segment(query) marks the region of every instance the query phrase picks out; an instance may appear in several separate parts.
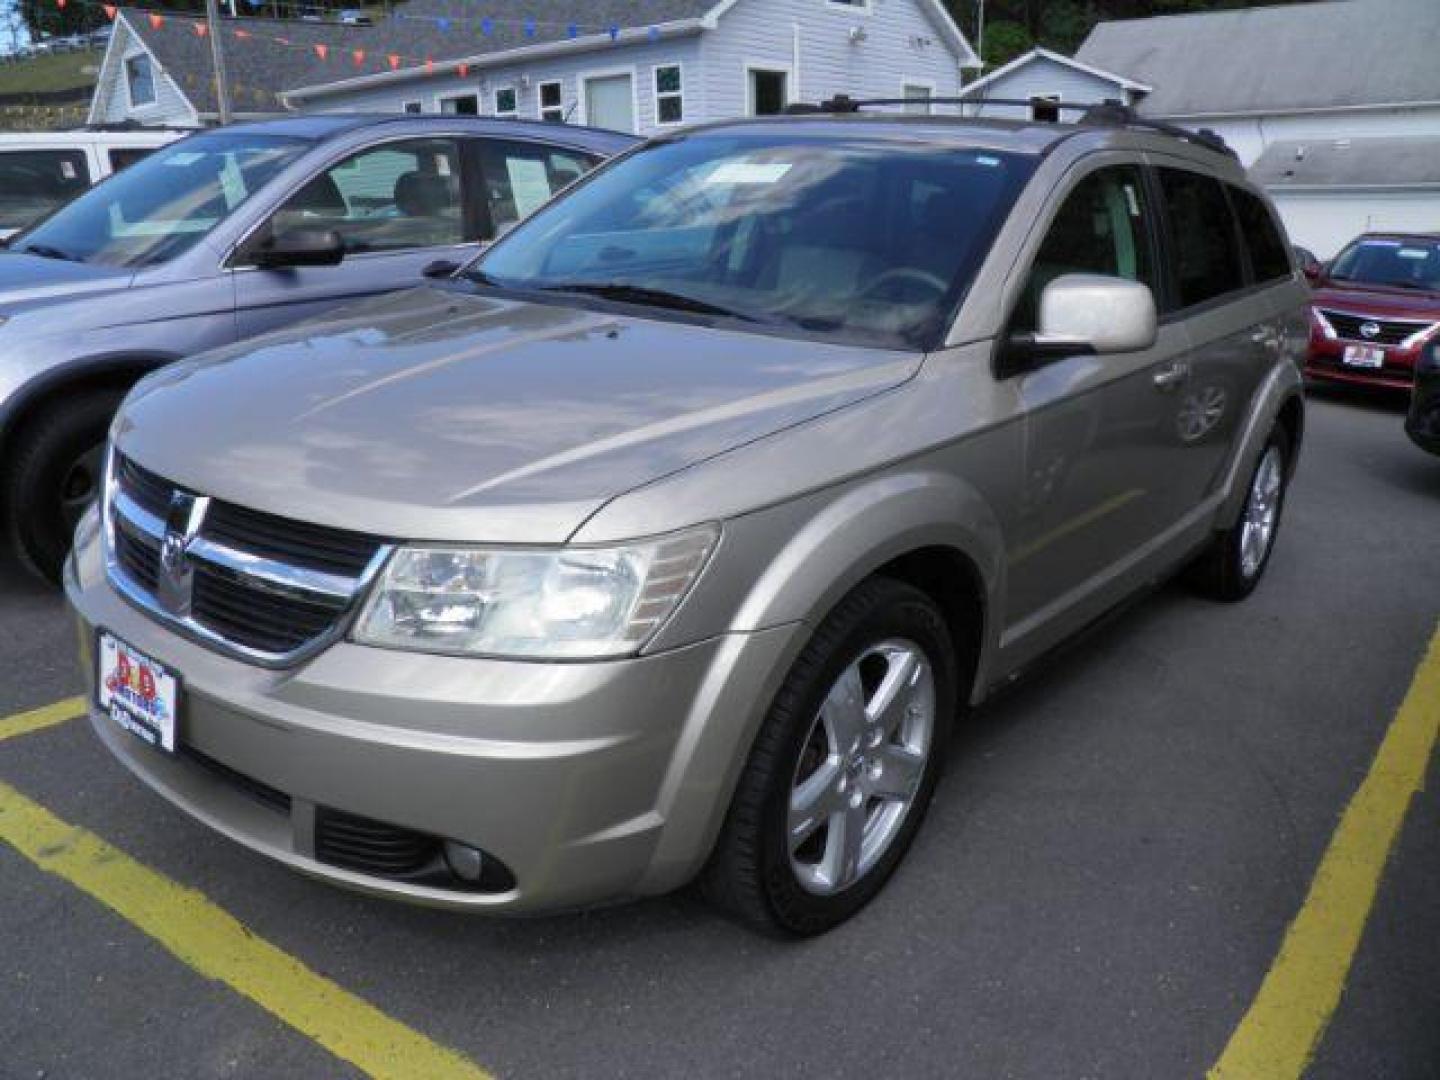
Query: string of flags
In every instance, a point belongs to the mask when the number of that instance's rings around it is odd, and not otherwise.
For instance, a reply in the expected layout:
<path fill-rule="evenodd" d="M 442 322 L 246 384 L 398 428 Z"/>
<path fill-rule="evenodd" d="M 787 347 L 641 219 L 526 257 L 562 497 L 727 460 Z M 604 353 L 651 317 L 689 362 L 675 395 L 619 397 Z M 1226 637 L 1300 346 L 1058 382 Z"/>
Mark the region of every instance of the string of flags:
<path fill-rule="evenodd" d="M 584 35 L 607 36 L 616 44 L 627 31 L 636 31 L 652 41 L 660 40 L 660 26 L 631 28 L 612 23 L 604 26 L 572 21 L 561 23 L 528 17 L 421 15 L 397 12 L 390 18 L 433 24 L 440 33 L 448 34 L 468 28 L 482 37 L 491 37 L 500 29 L 518 29 L 524 39 L 537 39 L 542 31 L 558 33 L 568 40 L 575 40 Z M 357 68 L 366 68 L 367 60 L 392 71 L 414 68 L 433 73 L 437 63 L 454 64 L 449 60 L 437 62 L 431 55 L 417 56 L 385 49 L 373 50 L 334 45 L 324 42 L 297 42 L 284 36 L 268 34 L 244 28 L 241 20 L 227 20 L 222 30 L 236 41 L 255 41 L 309 52 L 322 64 L 332 58 L 347 59 Z M 157 11 L 140 11 L 154 32 L 170 27 L 186 27 L 198 37 L 205 38 L 210 30 L 204 19 Z M 53 0 L 61 11 L 71 4 L 100 8 L 108 20 L 115 21 L 120 5 L 92 0 Z M 299 4 L 275 4 L 268 0 L 245 0 L 254 9 L 262 6 L 300 8 Z M 462 62 L 453 67 L 461 79 L 468 76 L 470 64 Z M 314 23 L 296 23 L 310 31 Z"/>

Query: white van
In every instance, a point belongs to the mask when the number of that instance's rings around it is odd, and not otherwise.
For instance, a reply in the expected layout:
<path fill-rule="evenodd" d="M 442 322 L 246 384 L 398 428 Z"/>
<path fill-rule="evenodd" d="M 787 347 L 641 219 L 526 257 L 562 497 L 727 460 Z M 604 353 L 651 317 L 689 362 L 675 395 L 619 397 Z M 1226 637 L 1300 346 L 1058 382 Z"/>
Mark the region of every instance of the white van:
<path fill-rule="evenodd" d="M 97 129 L 80 129 L 71 131 L 33 133 L 0 131 L 0 240 L 4 240 L 62 204 L 86 188 L 188 132 L 171 129 L 112 131 Z"/>

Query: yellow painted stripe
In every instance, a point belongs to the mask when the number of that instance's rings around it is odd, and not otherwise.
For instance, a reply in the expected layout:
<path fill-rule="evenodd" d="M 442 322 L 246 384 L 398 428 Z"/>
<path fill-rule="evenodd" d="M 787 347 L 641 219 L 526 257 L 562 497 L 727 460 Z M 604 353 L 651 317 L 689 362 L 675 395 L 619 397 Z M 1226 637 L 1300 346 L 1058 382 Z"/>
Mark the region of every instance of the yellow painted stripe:
<path fill-rule="evenodd" d="M 335 1055 L 373 1077 L 392 1080 L 479 1080 L 489 1073 L 388 1016 L 259 937 L 204 896 L 148 868 L 84 829 L 71 826 L 6 784 L 0 782 L 0 838 L 44 870 L 65 879 L 149 935 L 191 968 L 234 989 Z"/>
<path fill-rule="evenodd" d="M 0 741 L 34 732 L 60 724 L 83 715 L 86 709 L 85 698 L 74 697 L 43 707 L 0 719 Z"/>
<path fill-rule="evenodd" d="M 1292 1080 L 1302 1075 L 1338 1003 L 1388 859 L 1413 797 L 1421 788 L 1440 730 L 1440 634 L 1438 630 L 1365 779 L 1349 804 L 1323 858 L 1304 903 L 1290 928 L 1257 996 L 1209 1076 L 1213 1080 Z"/>

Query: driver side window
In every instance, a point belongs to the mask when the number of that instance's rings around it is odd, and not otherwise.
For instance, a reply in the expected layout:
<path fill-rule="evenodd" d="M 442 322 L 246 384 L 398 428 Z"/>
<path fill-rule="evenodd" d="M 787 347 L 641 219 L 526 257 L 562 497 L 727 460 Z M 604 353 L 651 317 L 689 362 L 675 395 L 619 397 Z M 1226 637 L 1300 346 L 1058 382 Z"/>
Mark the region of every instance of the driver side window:
<path fill-rule="evenodd" d="M 459 151 L 454 139 L 417 139 L 389 143 L 360 152 L 314 177 L 277 211 L 270 222 L 273 236 L 300 230 L 334 230 L 342 237 L 347 254 L 457 245 L 465 242 Z"/>
<path fill-rule="evenodd" d="M 1077 273 L 1106 275 L 1143 283 L 1156 290 L 1157 283 L 1153 254 L 1147 233 L 1149 213 L 1140 169 L 1132 165 L 1101 168 L 1082 179 L 1064 201 L 1035 257 L 1013 321 L 1014 331 L 1036 331 L 1040 296 L 1046 285 L 1062 275 Z"/>

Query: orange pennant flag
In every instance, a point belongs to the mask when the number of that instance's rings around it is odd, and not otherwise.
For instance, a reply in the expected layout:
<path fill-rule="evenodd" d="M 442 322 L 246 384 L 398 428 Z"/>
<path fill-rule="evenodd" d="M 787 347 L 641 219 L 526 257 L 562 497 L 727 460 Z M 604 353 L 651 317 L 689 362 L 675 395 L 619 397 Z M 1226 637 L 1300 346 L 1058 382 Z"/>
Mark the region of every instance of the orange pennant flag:
<path fill-rule="evenodd" d="M 318 43 L 313 46 L 315 52 L 321 61 L 327 60 L 328 49 L 328 45 L 322 43 Z"/>
<path fill-rule="evenodd" d="M 118 11 L 118 7 L 115 5 L 105 4 L 101 6 L 107 18 L 112 21 L 116 18 Z"/>
<path fill-rule="evenodd" d="M 149 15 L 149 21 L 152 27 L 157 30 L 163 26 L 165 21 L 164 17 L 158 14 L 153 13 Z"/>
<path fill-rule="evenodd" d="M 457 72 L 460 78 L 464 79 L 468 76 L 469 70 L 469 65 L 465 63 L 458 64 Z"/>
<path fill-rule="evenodd" d="M 66 6 L 66 0 L 56 0 L 56 5 L 58 9 L 63 10 Z"/>
<path fill-rule="evenodd" d="M 193 26 L 194 31 L 198 37 L 205 37 L 208 32 L 208 26 L 203 23 L 195 23 Z"/>
<path fill-rule="evenodd" d="M 397 54 L 391 54 L 387 55 L 387 58 L 389 65 L 392 70 L 398 70 L 400 65 L 401 57 Z"/>
<path fill-rule="evenodd" d="M 432 58 L 426 57 L 424 64 L 424 68 L 427 74 L 433 74 L 434 68 L 434 63 Z"/>
<path fill-rule="evenodd" d="M 352 56 L 354 63 L 358 66 L 363 65 L 366 54 L 365 50 L 361 49 L 356 49 L 352 51 Z"/>
<path fill-rule="evenodd" d="M 232 32 L 237 39 L 247 39 L 251 37 L 251 33 L 248 31 L 240 29 L 236 29 Z"/>

